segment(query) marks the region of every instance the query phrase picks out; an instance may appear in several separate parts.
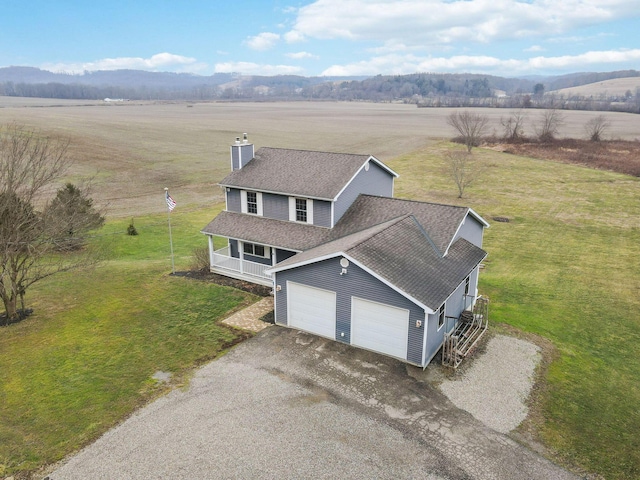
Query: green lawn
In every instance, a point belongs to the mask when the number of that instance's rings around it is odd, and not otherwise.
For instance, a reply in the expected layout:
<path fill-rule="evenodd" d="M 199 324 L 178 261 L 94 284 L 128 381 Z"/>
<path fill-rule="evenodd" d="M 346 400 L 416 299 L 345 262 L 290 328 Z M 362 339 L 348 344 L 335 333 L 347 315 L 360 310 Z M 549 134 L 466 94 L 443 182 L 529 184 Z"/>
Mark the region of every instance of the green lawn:
<path fill-rule="evenodd" d="M 465 198 L 458 200 L 456 186 L 443 174 L 442 151 L 454 146 L 442 144 L 427 150 L 401 157 L 389 164 L 402 175 L 397 184 L 397 196 L 471 206 L 492 224 L 485 234 L 484 247 L 489 253 L 480 281 L 480 291 L 491 298 L 490 322 L 503 322 L 550 339 L 558 350 L 558 359 L 552 363 L 548 375 L 548 387 L 542 399 L 541 439 L 558 452 L 558 458 L 567 464 L 600 473 L 607 479 L 640 478 L 640 240 L 640 179 L 608 172 L 520 157 L 478 149 L 473 151 L 488 168 L 483 176 L 465 192 Z M 510 218 L 509 224 L 492 221 L 494 215 Z"/>
<path fill-rule="evenodd" d="M 29 470 L 57 460 L 95 438 L 144 403 L 169 388 L 151 379 L 158 370 L 173 373 L 173 385 L 182 384 L 193 366 L 218 355 L 237 338 L 237 333 L 217 325 L 230 311 L 256 300 L 253 296 L 234 289 L 167 275 L 171 272 L 166 214 L 135 219 L 139 236 L 124 235 L 130 219 L 110 221 L 92 242 L 104 247 L 107 259 L 101 266 L 92 270 L 59 275 L 41 283 L 28 292 L 28 300 L 36 312 L 24 322 L 0 330 L 0 475 Z M 212 209 L 187 212 L 177 208 L 172 215 L 177 268 L 188 268 L 192 247 L 206 244 L 206 238 L 198 232 L 217 212 Z"/>

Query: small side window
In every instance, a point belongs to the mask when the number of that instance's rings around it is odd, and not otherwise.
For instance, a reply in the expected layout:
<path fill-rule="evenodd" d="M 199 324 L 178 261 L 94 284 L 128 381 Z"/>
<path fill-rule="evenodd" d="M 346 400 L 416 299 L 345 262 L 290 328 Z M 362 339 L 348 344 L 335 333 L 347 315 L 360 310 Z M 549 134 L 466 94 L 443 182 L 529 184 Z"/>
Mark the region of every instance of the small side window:
<path fill-rule="evenodd" d="M 442 305 L 439 310 L 438 319 L 438 329 L 440 328 L 444 325 L 445 317 L 445 304 L 442 304 Z"/>

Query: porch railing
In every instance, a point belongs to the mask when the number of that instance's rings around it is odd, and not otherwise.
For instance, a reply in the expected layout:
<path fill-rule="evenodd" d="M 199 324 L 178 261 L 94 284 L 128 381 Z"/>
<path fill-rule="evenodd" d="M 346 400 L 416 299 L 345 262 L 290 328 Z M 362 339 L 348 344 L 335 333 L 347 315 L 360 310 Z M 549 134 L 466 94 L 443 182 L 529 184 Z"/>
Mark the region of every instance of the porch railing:
<path fill-rule="evenodd" d="M 212 267 L 220 268 L 232 271 L 237 273 L 244 274 L 270 280 L 271 276 L 264 271 L 272 266 L 246 260 L 241 260 L 240 258 L 232 257 L 228 246 L 213 252 Z"/>

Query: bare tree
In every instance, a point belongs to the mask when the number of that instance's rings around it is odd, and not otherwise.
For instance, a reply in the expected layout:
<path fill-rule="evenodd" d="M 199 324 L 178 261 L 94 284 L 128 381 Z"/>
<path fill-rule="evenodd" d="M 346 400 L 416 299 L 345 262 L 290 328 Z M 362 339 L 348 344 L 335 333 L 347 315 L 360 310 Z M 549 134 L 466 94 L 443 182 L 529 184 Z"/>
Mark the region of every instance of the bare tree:
<path fill-rule="evenodd" d="M 469 153 L 473 147 L 479 145 L 481 138 L 485 134 L 488 127 L 489 118 L 485 115 L 477 114 L 466 111 L 460 112 L 454 112 L 447 117 L 447 124 L 453 127 L 463 139 Z"/>
<path fill-rule="evenodd" d="M 57 137 L 51 137 L 15 124 L 0 126 L 0 297 L 5 307 L 6 321 L 18 319 L 24 312 L 24 297 L 28 288 L 38 281 L 55 273 L 91 263 L 86 256 L 71 257 L 56 255 L 53 233 L 59 230 L 60 218 L 53 215 L 46 215 L 36 209 L 39 204 L 47 210 L 45 196 L 50 185 L 62 176 L 69 164 L 67 153 L 68 141 Z M 21 303 L 22 310 L 18 311 L 18 299 Z"/>
<path fill-rule="evenodd" d="M 546 109 L 542 114 L 538 123 L 534 126 L 538 140 L 542 142 L 550 142 L 554 140 L 560 128 L 564 123 L 564 117 L 561 112 L 555 109 Z"/>
<path fill-rule="evenodd" d="M 590 140 L 594 142 L 598 142 L 602 140 L 604 135 L 611 125 L 606 116 L 602 114 L 592 118 L 586 123 L 584 127 L 586 135 Z"/>
<path fill-rule="evenodd" d="M 482 173 L 482 169 L 471 153 L 457 150 L 449 152 L 445 155 L 446 171 L 448 175 L 455 183 L 458 189 L 458 198 L 462 198 L 466 187 L 470 185 L 480 177 Z"/>
<path fill-rule="evenodd" d="M 510 141 L 516 141 L 524 137 L 524 123 L 526 116 L 526 112 L 522 109 L 515 111 L 511 111 L 510 115 L 505 118 L 501 118 L 500 122 L 503 128 L 503 139 Z"/>

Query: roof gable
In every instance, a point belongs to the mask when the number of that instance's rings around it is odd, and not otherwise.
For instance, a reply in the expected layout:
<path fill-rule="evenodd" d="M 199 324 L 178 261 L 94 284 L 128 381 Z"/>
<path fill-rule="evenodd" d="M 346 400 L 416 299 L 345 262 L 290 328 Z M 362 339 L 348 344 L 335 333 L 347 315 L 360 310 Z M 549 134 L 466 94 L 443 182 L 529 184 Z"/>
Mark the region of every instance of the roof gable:
<path fill-rule="evenodd" d="M 321 245 L 296 255 L 279 264 L 270 271 L 276 272 L 299 267 L 340 255 L 346 256 L 407 297 L 432 311 L 436 310 L 457 287 L 486 256 L 486 252 L 463 239 L 459 239 L 451 246 L 448 256 L 443 257 L 413 215 L 404 215 Z"/>
<path fill-rule="evenodd" d="M 428 237 L 436 247 L 440 254 L 444 255 L 451 243 L 460 225 L 468 213 L 470 209 L 466 207 L 462 207 L 368 195 L 360 195 L 338 222 L 333 230 L 333 237 L 344 236 L 372 225 L 381 223 L 390 219 L 409 214 L 413 215 Z"/>
<path fill-rule="evenodd" d="M 288 195 L 295 195 L 326 200 L 334 200 L 339 193 L 368 161 L 373 161 L 395 178 L 399 175 L 371 155 L 348 154 L 285 149 L 262 147 L 255 152 L 254 158 L 242 168 L 232 172 L 219 184 L 228 187 L 241 188 Z"/>

